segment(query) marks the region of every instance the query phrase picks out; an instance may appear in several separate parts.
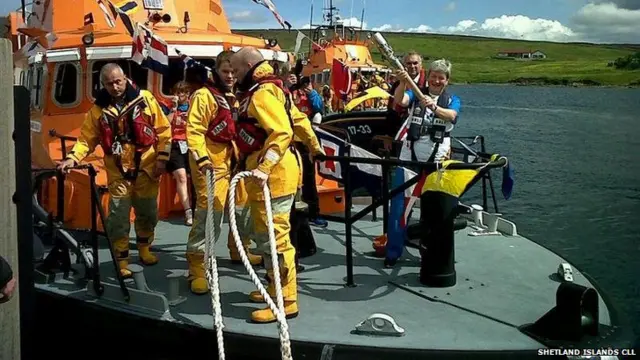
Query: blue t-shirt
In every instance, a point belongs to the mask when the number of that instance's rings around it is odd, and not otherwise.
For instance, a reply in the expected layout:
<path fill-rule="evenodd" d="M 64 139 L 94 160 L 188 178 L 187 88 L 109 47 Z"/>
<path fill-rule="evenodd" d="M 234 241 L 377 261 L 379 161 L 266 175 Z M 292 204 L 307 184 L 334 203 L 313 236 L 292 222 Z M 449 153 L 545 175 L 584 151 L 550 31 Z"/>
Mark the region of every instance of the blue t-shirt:
<path fill-rule="evenodd" d="M 460 99 L 457 95 L 451 94 L 450 95 L 451 100 L 450 104 L 445 108 L 455 110 L 457 114 L 455 119 L 451 122 L 455 125 L 457 121 L 459 116 L 461 107 L 461 103 Z M 409 100 L 409 107 L 413 106 L 417 99 L 411 89 L 408 90 L 404 92 L 408 96 Z"/>

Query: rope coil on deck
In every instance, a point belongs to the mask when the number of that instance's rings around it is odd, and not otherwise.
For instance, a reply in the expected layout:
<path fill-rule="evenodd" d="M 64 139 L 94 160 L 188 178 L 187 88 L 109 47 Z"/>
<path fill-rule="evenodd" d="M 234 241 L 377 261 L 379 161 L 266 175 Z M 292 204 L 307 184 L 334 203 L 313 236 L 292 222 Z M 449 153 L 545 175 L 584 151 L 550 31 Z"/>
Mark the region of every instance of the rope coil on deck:
<path fill-rule="evenodd" d="M 215 174 L 210 170 L 206 170 L 207 194 L 207 209 L 205 233 L 205 255 L 206 276 L 211 294 L 212 309 L 213 309 L 214 326 L 216 331 L 217 347 L 219 360 L 225 360 L 225 355 L 223 333 L 224 326 L 223 322 L 220 298 L 219 281 L 218 271 L 215 250 L 214 198 Z"/>
<path fill-rule="evenodd" d="M 263 189 L 267 220 L 270 250 L 276 294 L 277 305 L 276 305 L 252 267 L 248 258 L 238 231 L 235 214 L 236 209 L 235 198 L 236 188 L 237 184 L 241 179 L 253 176 L 250 171 L 243 171 L 234 176 L 231 181 L 228 195 L 229 207 L 229 222 L 234 241 L 237 248 L 243 264 L 247 270 L 253 282 L 265 300 L 271 310 L 277 318 L 281 346 L 281 358 L 284 360 L 293 360 L 292 354 L 288 326 L 284 309 L 284 304 L 278 258 L 278 254 L 276 250 L 275 230 L 274 230 L 270 191 L 267 184 L 264 184 Z"/>

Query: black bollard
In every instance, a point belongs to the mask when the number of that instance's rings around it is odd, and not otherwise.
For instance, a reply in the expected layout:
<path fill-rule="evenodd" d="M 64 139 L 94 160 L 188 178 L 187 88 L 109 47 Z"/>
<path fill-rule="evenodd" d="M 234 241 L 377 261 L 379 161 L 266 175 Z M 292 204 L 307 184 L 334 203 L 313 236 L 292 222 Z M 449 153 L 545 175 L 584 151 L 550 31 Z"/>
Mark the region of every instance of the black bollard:
<path fill-rule="evenodd" d="M 454 229 L 455 219 L 458 214 L 458 198 L 445 193 L 428 191 L 421 195 L 421 220 L 422 229 L 420 241 L 421 264 L 420 281 L 424 285 L 432 287 L 449 287 L 456 284 L 456 279 L 454 245 Z"/>
<path fill-rule="evenodd" d="M 308 257 L 314 255 L 317 251 L 315 240 L 309 224 L 309 220 L 308 207 L 304 206 L 297 206 L 305 203 L 296 202 L 292 207 L 290 215 L 290 226 L 291 224 L 290 236 L 291 242 L 296 250 L 296 263 L 298 266 L 298 259 Z"/>

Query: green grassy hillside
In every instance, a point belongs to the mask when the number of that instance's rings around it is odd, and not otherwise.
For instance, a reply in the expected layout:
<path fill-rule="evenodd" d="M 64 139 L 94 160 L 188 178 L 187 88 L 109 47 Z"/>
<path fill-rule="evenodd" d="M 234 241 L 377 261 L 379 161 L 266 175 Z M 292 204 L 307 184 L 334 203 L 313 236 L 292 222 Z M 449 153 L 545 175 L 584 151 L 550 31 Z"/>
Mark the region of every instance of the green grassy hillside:
<path fill-rule="evenodd" d="M 452 81 L 456 83 L 505 83 L 509 82 L 524 83 L 569 85 L 575 83 L 587 85 L 640 85 L 640 70 L 618 70 L 608 64 L 620 57 L 624 57 L 640 50 L 640 45 L 602 45 L 579 43 L 563 43 L 541 42 L 464 36 L 406 33 L 384 33 L 385 38 L 397 53 L 401 54 L 409 50 L 415 50 L 423 55 L 426 61 L 444 57 L 453 62 Z M 262 35 L 266 38 L 277 38 L 283 50 L 292 51 L 295 45 L 296 31 L 289 32 L 282 30 L 232 30 L 236 33 L 254 36 Z M 499 51 L 508 49 L 539 50 L 546 54 L 547 58 L 542 60 L 528 61 L 502 60 L 493 58 Z M 375 61 L 382 64 L 382 58 L 373 44 L 371 50 Z M 308 43 L 304 42 L 303 51 L 308 50 Z"/>

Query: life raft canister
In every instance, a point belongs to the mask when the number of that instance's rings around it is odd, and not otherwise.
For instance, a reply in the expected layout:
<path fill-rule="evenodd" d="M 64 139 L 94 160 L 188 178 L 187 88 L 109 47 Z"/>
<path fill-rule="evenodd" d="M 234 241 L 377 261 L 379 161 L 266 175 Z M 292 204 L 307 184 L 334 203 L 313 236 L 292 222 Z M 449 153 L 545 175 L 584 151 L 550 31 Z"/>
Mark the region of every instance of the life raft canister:
<path fill-rule="evenodd" d="M 235 110 L 230 105 L 235 99 L 228 97 L 215 87 L 208 84 L 205 86 L 212 94 L 218 106 L 218 110 L 216 116 L 210 120 L 206 135 L 211 141 L 222 143 L 230 143 L 236 137 L 236 123 L 234 119 Z"/>

